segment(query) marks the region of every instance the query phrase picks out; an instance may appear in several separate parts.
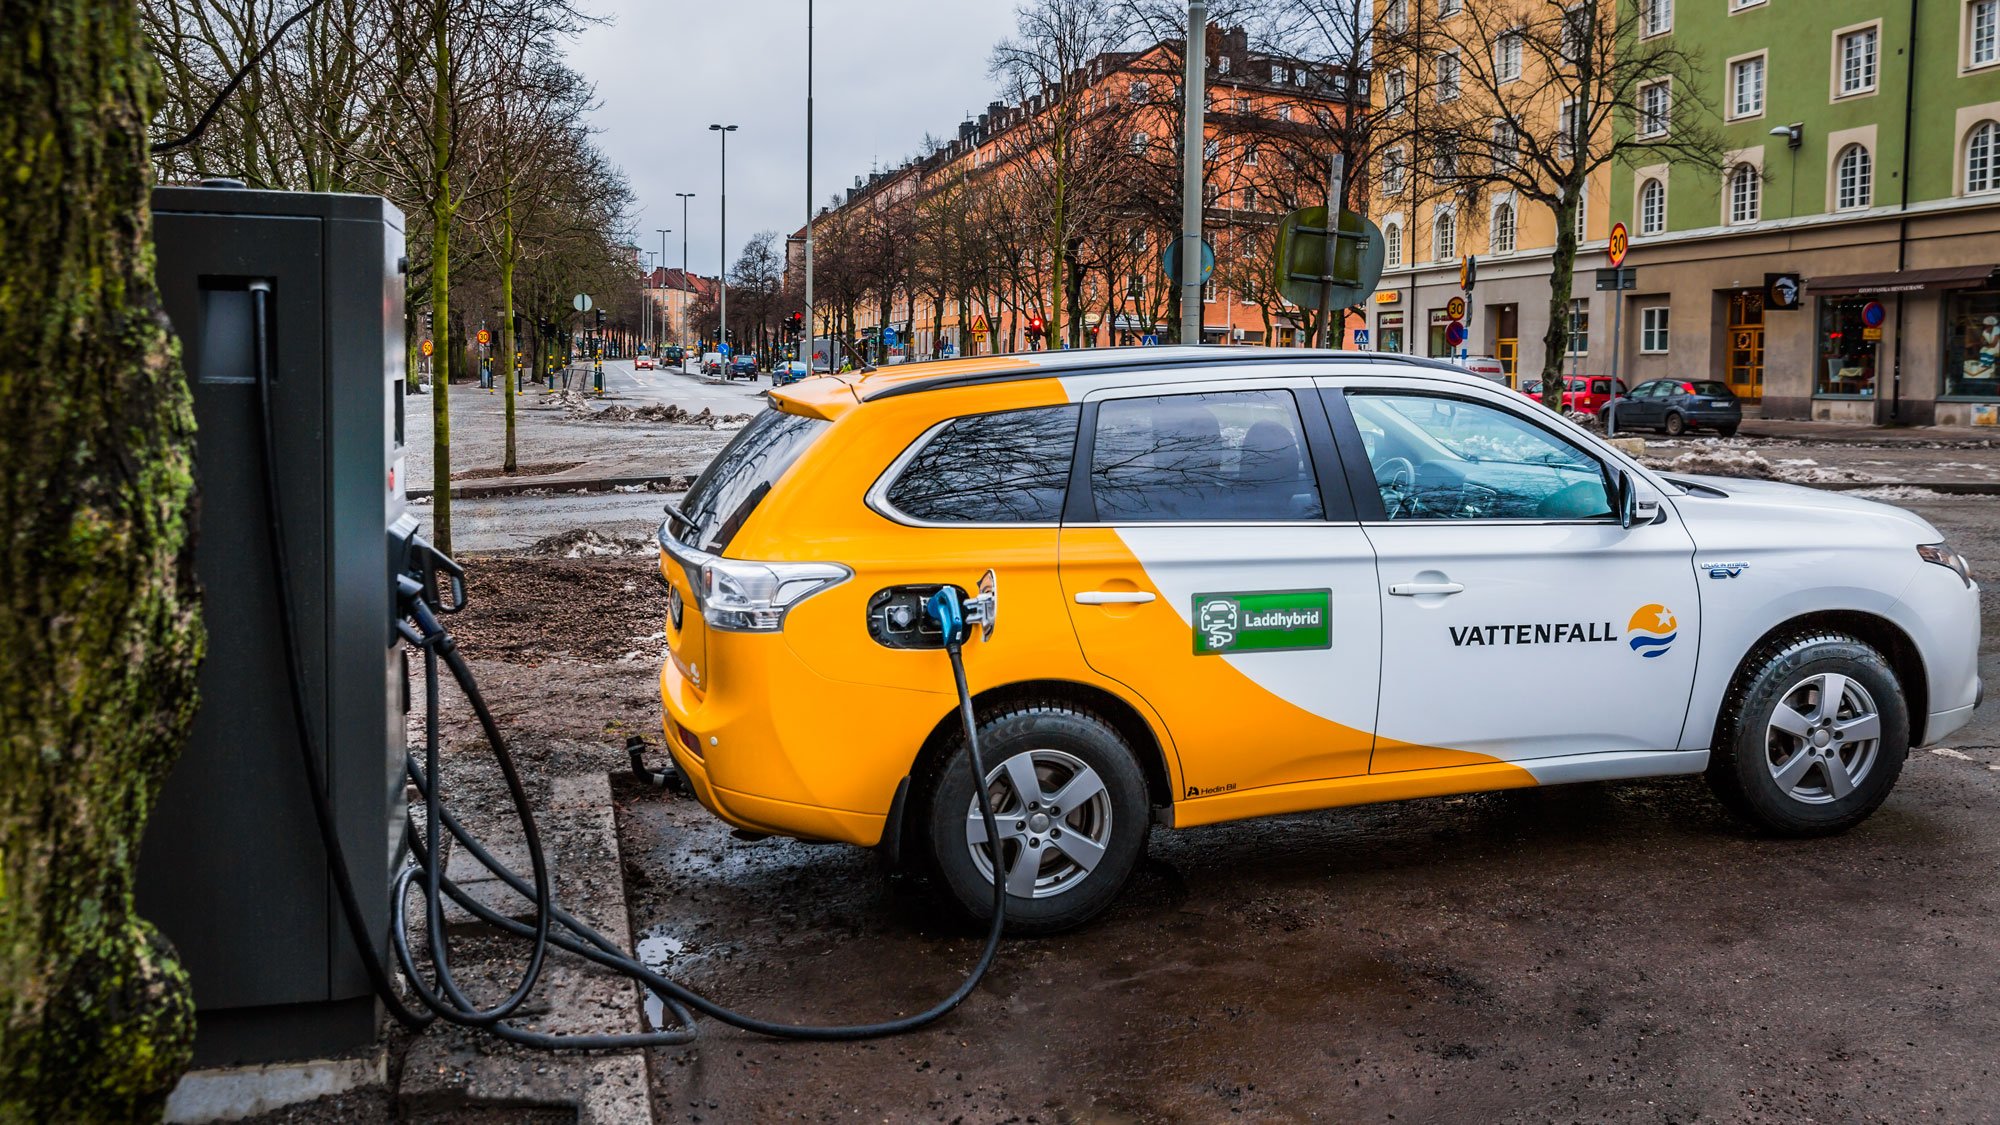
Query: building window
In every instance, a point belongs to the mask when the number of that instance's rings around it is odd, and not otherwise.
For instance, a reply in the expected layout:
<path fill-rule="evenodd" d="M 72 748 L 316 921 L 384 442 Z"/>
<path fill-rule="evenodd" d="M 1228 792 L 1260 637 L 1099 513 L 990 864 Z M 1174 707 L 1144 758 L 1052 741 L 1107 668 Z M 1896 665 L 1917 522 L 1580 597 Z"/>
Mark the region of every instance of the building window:
<path fill-rule="evenodd" d="M 1257 166 L 1259 162 L 1259 153 L 1257 148 L 1254 144 L 1247 147 L 1245 153 L 1243 163 L 1247 166 Z"/>
<path fill-rule="evenodd" d="M 1436 142 L 1433 157 L 1433 174 L 1435 179 L 1442 182 L 1456 179 L 1459 174 L 1459 164 L 1456 137 L 1443 137 Z"/>
<path fill-rule="evenodd" d="M 1759 55 L 1729 63 L 1731 118 L 1755 117 L 1764 113 L 1766 56 Z"/>
<path fill-rule="evenodd" d="M 1519 79 L 1521 75 L 1522 37 L 1520 31 L 1508 31 L 1501 34 L 1495 42 L 1495 63 L 1496 77 L 1499 82 L 1509 82 Z"/>
<path fill-rule="evenodd" d="M 1572 356 L 1587 356 L 1589 351 L 1590 317 L 1589 303 L 1587 299 L 1572 299 L 1570 304 L 1568 342 L 1565 354 Z"/>
<path fill-rule="evenodd" d="M 1818 303 L 1818 361 L 1815 372 L 1814 393 L 1818 395 L 1872 397 L 1875 393 L 1877 342 L 1867 339 L 1864 311 L 1872 299 L 1864 296 L 1822 298 Z"/>
<path fill-rule="evenodd" d="M 1642 85 L 1639 89 L 1639 111 L 1638 132 L 1641 137 L 1657 137 L 1665 135 L 1669 128 L 1670 100 L 1669 85 L 1665 79 Z"/>
<path fill-rule="evenodd" d="M 1966 25 L 1966 64 L 1968 68 L 1988 66 L 2000 61 L 2000 0 L 1972 0 L 1967 6 Z"/>
<path fill-rule="evenodd" d="M 1220 154 L 1220 144 L 1219 139 L 1211 138 L 1204 143 L 1204 158 L 1208 160 L 1216 160 Z"/>
<path fill-rule="evenodd" d="M 1438 15 L 1443 16 L 1455 15 L 1462 10 L 1462 0 L 1438 0 Z"/>
<path fill-rule="evenodd" d="M 1281 122 L 1291 122 L 1293 119 L 1293 111 L 1291 106 L 1280 106 L 1277 113 L 1277 119 Z"/>
<path fill-rule="evenodd" d="M 1673 13 L 1673 0 L 1644 0 L 1644 35 L 1649 36 L 1664 34 L 1672 29 Z"/>
<path fill-rule="evenodd" d="M 1228 55 L 1224 54 L 1217 57 L 1217 70 L 1218 74 L 1226 75 L 1231 71 L 1231 59 Z"/>
<path fill-rule="evenodd" d="M 1143 103 L 1150 94 L 1150 85 L 1148 81 L 1140 80 L 1131 83 L 1128 89 L 1129 100 L 1133 103 Z"/>
<path fill-rule="evenodd" d="M 1856 143 L 1843 148 L 1836 159 L 1836 173 L 1835 210 L 1848 210 L 1868 207 L 1872 200 L 1872 160 L 1867 148 Z"/>
<path fill-rule="evenodd" d="M 1580 62 L 1589 44 L 1589 31 L 1594 16 L 1589 3 L 1578 3 L 1564 9 L 1560 46 L 1561 57 L 1572 64 Z"/>
<path fill-rule="evenodd" d="M 1217 297 L 1217 287 L 1212 275 L 1209 280 L 1203 282 L 1201 287 L 1202 299 L 1205 303 L 1214 303 Z"/>
<path fill-rule="evenodd" d="M 1398 313 L 1379 313 L 1377 325 L 1378 330 L 1374 350 L 1381 352 L 1398 353 L 1403 352 L 1404 314 Z"/>
<path fill-rule="evenodd" d="M 1989 398 L 2000 397 L 2000 289 L 1949 291 L 1944 299 L 1945 343 L 1945 362 L 1943 391 L 1944 395 Z"/>
<path fill-rule="evenodd" d="M 1384 99 L 1384 112 L 1388 114 L 1398 113 L 1403 109 L 1406 95 L 1406 76 L 1403 71 L 1393 70 L 1386 74 L 1383 81 Z"/>
<path fill-rule="evenodd" d="M 1436 99 L 1441 102 L 1452 100 L 1458 96 L 1461 62 L 1455 53 L 1447 53 L 1439 56 L 1437 61 L 1436 82 Z"/>
<path fill-rule="evenodd" d="M 2000 156 L 2000 124 L 1988 119 L 1979 123 L 1968 133 L 1965 151 L 1964 191 L 1968 194 L 1984 192 L 2000 189 L 2000 164 L 1996 164 L 1996 158 Z"/>
<path fill-rule="evenodd" d="M 1383 22 L 1386 29 L 1393 33 L 1402 33 L 1407 28 L 1407 0 L 1389 0 L 1383 10 Z"/>
<path fill-rule="evenodd" d="M 1838 80 L 1838 94 L 1844 96 L 1874 92 L 1877 83 L 1879 29 L 1871 26 L 1837 36 Z"/>
<path fill-rule="evenodd" d="M 1433 260 L 1447 260 L 1456 257 L 1456 225 L 1455 216 L 1450 209 L 1440 208 L 1434 212 L 1433 249 Z"/>
<path fill-rule="evenodd" d="M 1579 242 L 1587 241 L 1588 236 L 1588 199 L 1586 186 L 1584 190 L 1580 191 L 1575 201 L 1574 222 L 1574 237 Z"/>
<path fill-rule="evenodd" d="M 1245 97 L 1239 97 L 1235 99 L 1235 112 L 1240 115 L 1249 115 L 1251 111 L 1251 103 L 1249 98 Z"/>
<path fill-rule="evenodd" d="M 1502 202 L 1493 209 L 1491 224 L 1491 250 L 1495 253 L 1512 253 L 1515 248 L 1516 221 L 1514 208 L 1511 203 Z"/>
<path fill-rule="evenodd" d="M 1571 159 L 1576 153 L 1576 139 L 1581 123 L 1580 104 L 1573 100 L 1562 102 L 1560 109 L 1558 126 L 1560 131 L 1555 145 L 1558 156 L 1563 159 Z"/>
<path fill-rule="evenodd" d="M 1221 193 L 1219 185 L 1212 180 L 1204 179 L 1202 192 L 1204 206 L 1213 207 L 1218 204 Z"/>
<path fill-rule="evenodd" d="M 1760 211 L 1761 177 L 1759 171 L 1748 163 L 1737 164 L 1730 174 L 1728 223 L 1733 224 L 1753 223 L 1758 220 Z"/>
<path fill-rule="evenodd" d="M 1246 187 L 1242 192 L 1243 209 L 1253 211 L 1257 210 L 1259 202 L 1258 193 L 1256 187 Z"/>
<path fill-rule="evenodd" d="M 1670 308 L 1665 306 L 1654 306 L 1641 309 L 1641 327 L 1640 350 L 1642 354 L 1665 354 L 1669 349 L 1669 330 Z"/>
<path fill-rule="evenodd" d="M 1491 133 L 1492 157 L 1496 171 L 1504 171 L 1517 165 L 1519 154 L 1519 142 L 1518 133 L 1513 123 L 1505 118 L 1494 122 Z"/>
<path fill-rule="evenodd" d="M 1385 193 L 1393 194 L 1401 192 L 1405 184 L 1406 163 L 1404 148 L 1395 147 L 1387 150 L 1384 155 L 1383 186 Z"/>
<path fill-rule="evenodd" d="M 1385 265 L 1389 268 L 1399 268 L 1402 264 L 1403 231 L 1400 224 L 1392 221 L 1384 226 L 1384 236 Z"/>
<path fill-rule="evenodd" d="M 1640 235 L 1656 235 L 1665 231 L 1665 187 L 1659 179 L 1650 178 L 1645 181 L 1640 190 Z"/>
<path fill-rule="evenodd" d="M 1289 68 L 1281 65 L 1274 65 L 1272 69 L 1272 81 L 1276 84 L 1284 84 L 1289 82 L 1290 76 Z"/>
<path fill-rule="evenodd" d="M 1135 154 L 1143 154 L 1149 146 L 1150 140 L 1149 135 L 1142 131 L 1132 133 L 1131 143 L 1131 151 Z"/>

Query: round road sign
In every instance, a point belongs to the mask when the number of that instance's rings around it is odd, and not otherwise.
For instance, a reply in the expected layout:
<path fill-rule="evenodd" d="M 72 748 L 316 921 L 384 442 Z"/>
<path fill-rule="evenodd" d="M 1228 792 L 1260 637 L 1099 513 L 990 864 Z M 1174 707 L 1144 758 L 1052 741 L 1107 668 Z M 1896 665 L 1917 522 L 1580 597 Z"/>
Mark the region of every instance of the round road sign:
<path fill-rule="evenodd" d="M 489 330 L 482 328 L 477 332 L 476 337 L 477 343 L 483 346 L 488 345 L 491 341 L 491 335 Z"/>
<path fill-rule="evenodd" d="M 593 308 L 593 300 L 588 294 L 578 293 L 573 297 L 572 304 L 574 309 L 579 312 L 587 312 Z"/>
<path fill-rule="evenodd" d="M 434 349 L 433 341 L 430 339 L 424 339 L 420 346 L 421 354 L 427 357 L 432 356 Z"/>
<path fill-rule="evenodd" d="M 1878 301 L 1871 300 L 1864 307 L 1862 311 L 1862 319 L 1865 326 L 1870 327 L 1880 327 L 1884 322 L 1886 314 L 1884 306 Z"/>
<path fill-rule="evenodd" d="M 1460 320 L 1454 319 L 1446 328 L 1446 341 L 1448 345 L 1455 347 L 1465 342 L 1469 334 Z"/>
<path fill-rule="evenodd" d="M 1466 308 L 1465 299 L 1455 296 L 1448 301 L 1446 308 L 1447 315 L 1454 321 L 1462 320 L 1465 314 Z"/>
<path fill-rule="evenodd" d="M 1619 221 L 1610 230 L 1607 251 L 1612 268 L 1620 268 L 1626 256 L 1629 244 L 1628 230 L 1623 223 Z"/>

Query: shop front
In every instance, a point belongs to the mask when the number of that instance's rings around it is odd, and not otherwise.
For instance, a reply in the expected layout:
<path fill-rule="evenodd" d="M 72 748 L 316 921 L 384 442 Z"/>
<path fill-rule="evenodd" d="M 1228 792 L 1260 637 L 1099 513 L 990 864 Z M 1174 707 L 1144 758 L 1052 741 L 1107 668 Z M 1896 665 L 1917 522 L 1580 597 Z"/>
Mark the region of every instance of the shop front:
<path fill-rule="evenodd" d="M 1812 377 L 1812 417 L 1836 421 L 1920 424 L 1995 424 L 1996 406 L 2000 406 L 2000 275 L 1992 264 L 1812 278 L 1806 283 L 1815 325 Z"/>

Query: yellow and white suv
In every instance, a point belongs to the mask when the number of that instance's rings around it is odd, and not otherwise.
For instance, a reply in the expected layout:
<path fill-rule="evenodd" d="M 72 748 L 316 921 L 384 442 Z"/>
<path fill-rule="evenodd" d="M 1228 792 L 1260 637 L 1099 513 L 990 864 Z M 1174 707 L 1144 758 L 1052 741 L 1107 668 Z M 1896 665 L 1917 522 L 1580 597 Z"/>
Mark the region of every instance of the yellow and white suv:
<path fill-rule="evenodd" d="M 1041 933 L 1083 922 L 1110 902 L 1142 853 L 1148 831 L 1367 802 L 1564 782 L 1705 772 L 1724 801 L 1768 830 L 1808 836 L 1852 827 L 1886 798 L 1909 747 L 1964 724 L 1979 697 L 1977 593 L 1965 564 L 1922 519 L 1888 506 L 1780 484 L 1657 475 L 1568 422 L 1453 366 L 1392 356 L 1232 348 L 1148 348 L 981 358 L 806 380 L 782 389 L 703 474 L 660 530 L 671 656 L 660 673 L 669 748 L 702 804 L 750 831 L 876 846 L 917 860 L 969 915 L 989 915 L 995 871 L 1007 886 L 1010 928 Z M 944 584 L 970 592 L 992 570 L 998 620 L 964 652 L 1001 839 L 989 840 L 974 799 L 952 675 L 922 601 Z M 1594 685 L 1555 700 L 1531 684 Z"/>

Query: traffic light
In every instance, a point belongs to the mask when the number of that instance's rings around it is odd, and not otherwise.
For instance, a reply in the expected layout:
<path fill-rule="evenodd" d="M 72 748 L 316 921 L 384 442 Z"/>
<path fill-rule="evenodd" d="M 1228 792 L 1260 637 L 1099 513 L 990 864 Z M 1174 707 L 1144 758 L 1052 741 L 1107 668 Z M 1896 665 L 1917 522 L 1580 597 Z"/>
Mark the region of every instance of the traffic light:
<path fill-rule="evenodd" d="M 1045 320 L 1038 314 L 1032 314 L 1027 322 L 1028 331 L 1038 335 L 1044 332 L 1045 328 Z"/>
<path fill-rule="evenodd" d="M 600 308 L 595 310 L 595 324 L 600 328 L 604 326 L 606 322 L 606 314 L 604 310 Z"/>

